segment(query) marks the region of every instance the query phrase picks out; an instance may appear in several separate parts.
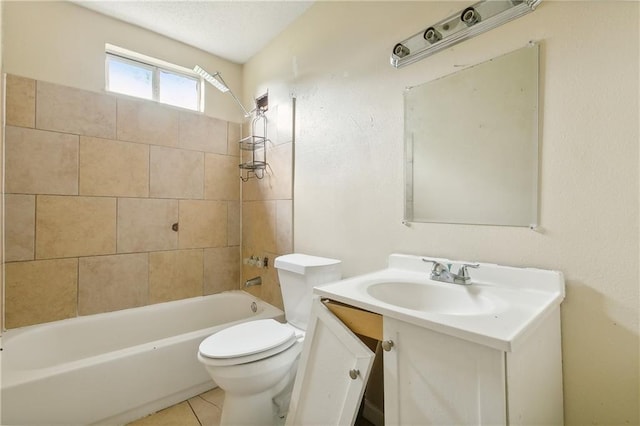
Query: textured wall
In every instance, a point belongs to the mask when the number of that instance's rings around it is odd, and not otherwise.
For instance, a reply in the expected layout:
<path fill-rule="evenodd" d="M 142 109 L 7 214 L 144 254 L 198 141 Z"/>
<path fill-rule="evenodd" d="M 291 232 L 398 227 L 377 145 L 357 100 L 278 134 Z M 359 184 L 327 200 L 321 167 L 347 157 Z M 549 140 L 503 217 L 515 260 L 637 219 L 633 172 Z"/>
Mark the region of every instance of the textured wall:
<path fill-rule="evenodd" d="M 297 97 L 294 190 L 294 247 L 296 251 L 341 258 L 346 276 L 384 267 L 388 254 L 402 252 L 561 270 L 567 279 L 567 297 L 562 309 L 565 408 L 566 424 L 639 424 L 639 358 L 638 145 L 639 5 L 635 2 L 597 2 L 543 2 L 535 12 L 398 71 L 388 64 L 391 47 L 397 42 L 461 8 L 460 2 L 319 2 L 245 66 L 244 93 L 268 87 Z M 520 228 L 431 224 L 402 225 L 403 199 L 403 89 L 525 46 L 529 40 L 541 41 L 541 109 L 540 218 L 543 234 Z M 595 29 L 605 24 L 611 30 L 604 35 Z"/>
<path fill-rule="evenodd" d="M 220 292 L 238 288 L 240 273 L 239 227 L 240 189 L 237 177 L 239 125 L 203 115 L 150 102 L 73 88 L 8 74 L 6 97 L 6 221 L 6 296 L 5 300 L 6 326 L 10 328 Z"/>

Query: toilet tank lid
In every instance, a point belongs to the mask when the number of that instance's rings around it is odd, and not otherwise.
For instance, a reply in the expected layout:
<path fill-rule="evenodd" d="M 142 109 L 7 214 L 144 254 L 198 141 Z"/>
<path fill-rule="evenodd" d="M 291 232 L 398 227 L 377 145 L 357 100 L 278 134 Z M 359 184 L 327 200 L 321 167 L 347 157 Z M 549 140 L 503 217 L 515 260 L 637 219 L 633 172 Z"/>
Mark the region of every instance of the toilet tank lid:
<path fill-rule="evenodd" d="M 320 257 L 297 253 L 293 253 L 277 257 L 273 265 L 277 268 L 301 274 L 305 273 L 307 268 L 311 268 L 336 265 L 340 265 L 341 261 L 336 259 Z"/>

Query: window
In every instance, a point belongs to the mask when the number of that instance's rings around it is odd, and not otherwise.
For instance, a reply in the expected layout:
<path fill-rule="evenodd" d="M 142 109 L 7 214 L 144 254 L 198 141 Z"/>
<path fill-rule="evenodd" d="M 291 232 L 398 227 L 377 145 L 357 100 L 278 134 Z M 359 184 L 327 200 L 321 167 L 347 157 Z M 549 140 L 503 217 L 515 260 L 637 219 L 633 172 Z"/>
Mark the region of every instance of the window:
<path fill-rule="evenodd" d="M 201 88 L 201 79 L 190 70 L 126 50 L 115 46 L 107 45 L 106 58 L 106 90 L 111 92 L 118 93 L 197 111 L 202 111 Z"/>

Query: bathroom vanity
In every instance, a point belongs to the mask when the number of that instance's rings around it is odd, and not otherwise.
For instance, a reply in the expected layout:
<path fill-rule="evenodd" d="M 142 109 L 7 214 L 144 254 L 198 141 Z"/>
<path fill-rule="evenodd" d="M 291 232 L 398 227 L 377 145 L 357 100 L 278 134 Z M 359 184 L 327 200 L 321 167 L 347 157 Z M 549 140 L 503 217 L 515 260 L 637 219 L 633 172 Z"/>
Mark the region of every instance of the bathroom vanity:
<path fill-rule="evenodd" d="M 483 264 L 470 271 L 470 285 L 436 282 L 431 274 L 432 267 L 417 256 L 390 255 L 388 269 L 347 279 L 315 289 L 316 296 L 287 420 L 287 424 L 352 424 L 358 411 L 375 354 L 358 336 L 364 336 L 378 340 L 383 356 L 384 396 L 384 423 L 389 425 L 492 424 L 563 424 L 563 410 L 560 323 L 560 304 L 564 297 L 564 281 L 561 272 Z M 436 259 L 453 271 L 465 263 Z"/>

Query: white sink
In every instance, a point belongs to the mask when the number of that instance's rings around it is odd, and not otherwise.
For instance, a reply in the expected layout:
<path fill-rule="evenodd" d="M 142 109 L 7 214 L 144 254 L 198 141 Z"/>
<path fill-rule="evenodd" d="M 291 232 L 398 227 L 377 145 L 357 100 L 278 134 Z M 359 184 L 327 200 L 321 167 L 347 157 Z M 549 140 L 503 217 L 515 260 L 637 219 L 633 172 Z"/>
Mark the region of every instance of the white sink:
<path fill-rule="evenodd" d="M 430 280 L 430 267 L 418 256 L 394 254 L 389 257 L 389 265 L 386 269 L 345 279 L 337 282 L 314 288 L 314 294 L 436 331 L 506 351 L 511 351 L 513 346 L 527 331 L 532 329 L 564 299 L 564 280 L 561 272 L 527 268 L 519 268 L 481 263 L 477 269 L 469 270 L 471 277 L 471 285 L 451 284 Z M 435 259 L 452 266 L 452 271 L 467 262 Z"/>
<path fill-rule="evenodd" d="M 366 290 L 370 296 L 384 303 L 412 310 L 438 313 L 449 315 L 475 315 L 495 312 L 498 305 L 497 301 L 493 300 L 471 286 L 451 285 L 444 285 L 425 283 L 397 282 L 386 282 L 369 285 Z"/>

